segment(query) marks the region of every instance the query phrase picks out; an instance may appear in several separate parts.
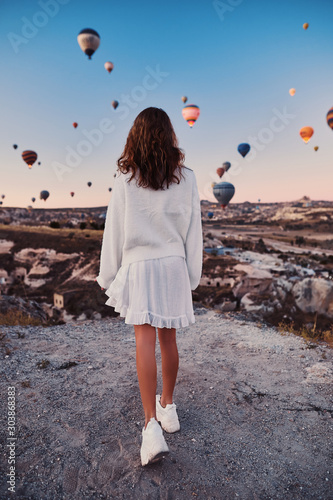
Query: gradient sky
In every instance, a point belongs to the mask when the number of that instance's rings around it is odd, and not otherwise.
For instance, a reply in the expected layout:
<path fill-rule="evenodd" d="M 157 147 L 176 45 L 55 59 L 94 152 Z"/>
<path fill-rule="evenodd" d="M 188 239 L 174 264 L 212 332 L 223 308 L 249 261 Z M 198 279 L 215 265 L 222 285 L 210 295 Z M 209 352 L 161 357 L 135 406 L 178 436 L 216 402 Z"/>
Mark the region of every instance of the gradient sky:
<path fill-rule="evenodd" d="M 333 200 L 333 132 L 326 123 L 326 113 L 333 105 L 333 2 L 329 0 L 223 0 L 217 2 L 202 0 L 135 1 L 67 0 L 2 0 L 0 6 L 1 59 L 0 64 L 1 96 L 1 126 L 0 143 L 1 193 L 7 194 L 3 205 L 25 207 L 36 197 L 35 207 L 90 207 L 108 204 L 116 165 L 134 119 L 141 110 L 150 106 L 162 107 L 169 115 L 186 156 L 186 165 L 195 171 L 201 198 L 215 201 L 210 183 L 219 180 L 215 170 L 225 161 L 231 161 L 232 167 L 222 179 L 234 183 L 236 192 L 232 202 L 269 202 L 294 200 L 306 195 L 315 200 Z M 83 28 L 94 28 L 100 35 L 102 43 L 90 61 L 80 48 L 76 37 Z M 92 130 L 99 129 L 107 118 L 109 130 L 99 133 L 98 141 L 76 159 L 76 164 L 68 164 L 68 150 L 78 151 Z M 192 130 L 182 117 L 182 95 L 188 96 L 188 102 L 200 106 L 201 114 Z M 20 153 L 27 149 L 35 150 L 42 164 L 29 170 Z M 316 132 L 306 145 L 299 136 L 299 128 L 310 125 Z M 236 150 L 240 142 L 250 142 L 253 151 L 244 160 Z M 113 61 L 115 68 L 109 75 L 104 68 L 105 61 Z M 38 198 L 44 188 L 51 193 L 46 203 Z M 159 69 L 162 74 L 156 82 L 148 73 Z M 115 113 L 110 104 L 115 98 L 122 104 Z M 53 11 L 53 17 L 42 10 L 41 3 Z M 296 95 L 291 98 L 288 91 L 292 87 L 296 88 Z M 310 23 L 307 31 L 302 28 L 304 22 Z M 60 173 L 60 163 L 68 170 Z M 79 125 L 76 130 L 72 125 L 75 120 Z M 18 143 L 17 151 L 11 146 Z"/>

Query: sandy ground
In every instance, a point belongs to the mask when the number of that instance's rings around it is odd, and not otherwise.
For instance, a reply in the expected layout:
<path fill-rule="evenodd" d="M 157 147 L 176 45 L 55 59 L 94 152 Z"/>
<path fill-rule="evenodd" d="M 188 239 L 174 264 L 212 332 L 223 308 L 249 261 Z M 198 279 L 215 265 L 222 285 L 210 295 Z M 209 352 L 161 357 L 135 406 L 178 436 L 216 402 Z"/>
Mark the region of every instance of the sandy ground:
<path fill-rule="evenodd" d="M 2 399 L 0 440 L 2 444 L 0 499 L 132 499 L 187 500 L 193 498 L 204 499 L 333 499 L 333 427 L 332 412 L 333 350 L 325 346 L 310 344 L 298 337 L 280 334 L 276 330 L 196 307 L 196 324 L 177 331 L 180 365 L 174 397 L 181 425 L 180 432 L 165 435 L 171 453 L 159 463 L 142 467 L 139 455 L 144 418 L 136 375 L 134 329 L 119 318 L 71 323 L 54 327 L 2 327 L 1 354 L 1 389 Z M 16 387 L 15 494 L 8 491 L 9 456 L 7 418 L 7 386 Z M 158 392 L 162 391 L 159 348 L 157 340 Z"/>

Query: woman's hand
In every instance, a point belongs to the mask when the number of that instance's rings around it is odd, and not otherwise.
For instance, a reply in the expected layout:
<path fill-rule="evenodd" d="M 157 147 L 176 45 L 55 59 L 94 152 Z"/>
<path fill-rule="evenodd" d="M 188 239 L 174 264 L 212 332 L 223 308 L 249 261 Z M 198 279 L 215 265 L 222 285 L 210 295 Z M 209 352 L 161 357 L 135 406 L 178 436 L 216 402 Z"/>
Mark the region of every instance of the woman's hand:
<path fill-rule="evenodd" d="M 105 289 L 106 288 L 102 288 L 101 286 L 101 290 L 104 291 Z M 97 279 L 93 280 L 96 282 L 97 282 Z"/>

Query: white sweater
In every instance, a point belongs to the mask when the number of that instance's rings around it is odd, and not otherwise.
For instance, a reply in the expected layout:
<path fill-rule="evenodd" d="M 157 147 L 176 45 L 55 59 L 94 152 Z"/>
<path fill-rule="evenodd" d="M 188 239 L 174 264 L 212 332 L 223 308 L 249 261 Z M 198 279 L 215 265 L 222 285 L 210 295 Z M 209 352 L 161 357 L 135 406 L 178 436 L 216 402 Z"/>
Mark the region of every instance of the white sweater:
<path fill-rule="evenodd" d="M 123 174 L 118 171 L 107 212 L 101 252 L 100 271 L 96 280 L 102 288 L 107 289 L 115 278 L 120 266 L 143 260 L 173 256 L 185 256 L 192 291 L 198 286 L 202 271 L 202 260 L 203 244 L 200 200 L 195 175 L 191 169 L 184 167 L 182 171 L 185 179 L 181 178 L 180 184 L 172 183 L 168 189 L 156 191 L 150 188 L 137 187 L 135 177 L 128 183 L 131 173 Z"/>

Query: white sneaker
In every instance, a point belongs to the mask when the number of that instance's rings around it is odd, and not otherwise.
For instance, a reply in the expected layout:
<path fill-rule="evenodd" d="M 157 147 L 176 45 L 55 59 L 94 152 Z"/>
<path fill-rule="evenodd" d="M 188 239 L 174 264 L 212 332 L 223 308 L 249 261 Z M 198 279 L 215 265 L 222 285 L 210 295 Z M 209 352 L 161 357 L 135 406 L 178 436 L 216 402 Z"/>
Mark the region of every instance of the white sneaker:
<path fill-rule="evenodd" d="M 167 404 L 165 408 L 162 407 L 160 401 L 160 395 L 156 395 L 156 410 L 157 420 L 161 422 L 161 425 L 164 430 L 169 433 L 173 433 L 180 430 L 180 425 L 176 409 L 176 403 Z"/>
<path fill-rule="evenodd" d="M 142 440 L 141 449 L 140 453 L 142 466 L 144 466 L 150 463 L 159 461 L 163 457 L 169 453 L 169 449 L 167 444 L 164 438 L 162 428 L 153 416 L 148 423 L 146 429 L 143 426 L 142 433 Z"/>

